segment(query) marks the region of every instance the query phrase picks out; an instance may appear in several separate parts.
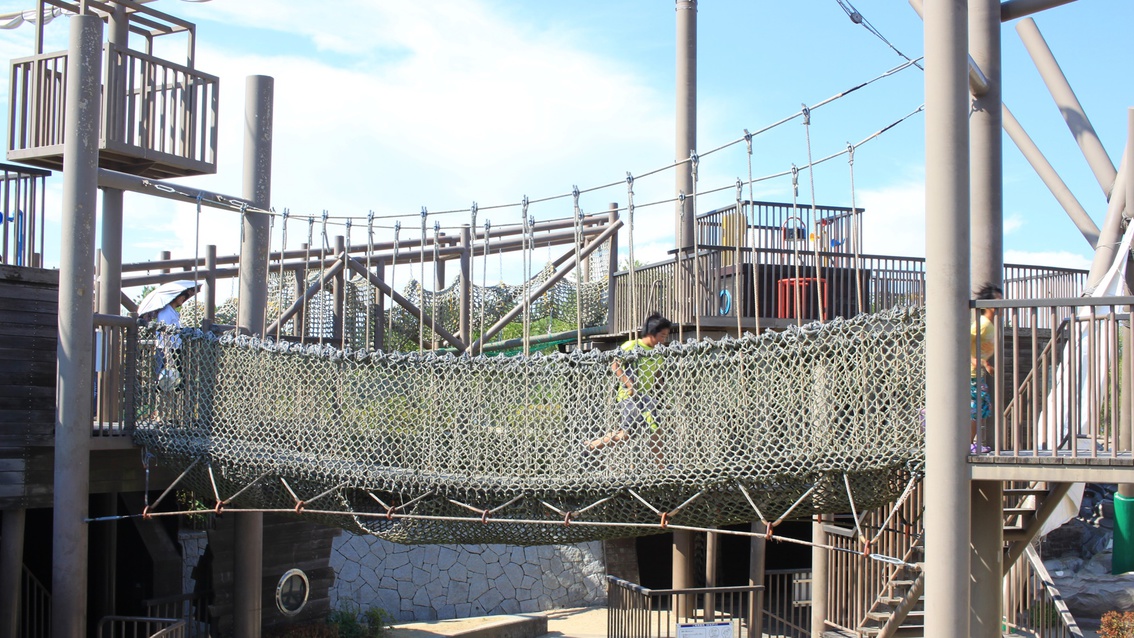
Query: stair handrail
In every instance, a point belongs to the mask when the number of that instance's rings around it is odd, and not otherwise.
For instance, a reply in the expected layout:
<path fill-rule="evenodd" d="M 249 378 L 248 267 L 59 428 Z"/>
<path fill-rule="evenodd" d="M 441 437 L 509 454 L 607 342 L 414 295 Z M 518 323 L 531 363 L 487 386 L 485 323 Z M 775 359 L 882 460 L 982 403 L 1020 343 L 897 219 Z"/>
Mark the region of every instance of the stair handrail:
<path fill-rule="evenodd" d="M 1020 402 L 1024 401 L 1025 405 L 1031 395 L 1037 391 L 1036 371 L 1046 370 L 1055 357 L 1061 353 L 1056 349 L 1070 338 L 1070 318 L 1064 318 L 1052 331 L 1052 335 L 1039 354 L 1035 359 L 1036 363 L 1024 378 L 1016 387 L 1009 400 L 1004 406 L 1002 412 L 1002 421 L 1006 427 L 1015 422 L 1012 415 L 1020 409 Z"/>
<path fill-rule="evenodd" d="M 22 572 L 23 574 L 21 604 L 21 622 L 24 628 L 24 635 L 28 638 L 48 638 L 51 634 L 51 592 L 24 563 Z"/>
<path fill-rule="evenodd" d="M 1020 609 L 1021 613 L 1028 612 L 1034 622 L 1036 617 L 1035 610 L 1039 610 L 1040 622 L 1038 627 L 1021 627 L 1016 618 L 1009 618 L 1007 614 L 1003 618 L 1006 629 L 1020 629 L 1033 635 L 1052 636 L 1052 638 L 1081 638 L 1085 635 L 1079 627 L 1035 549 L 1028 545 L 1020 557 L 1005 574 L 1004 579 L 1008 580 L 1014 577 L 1034 577 L 1041 586 L 1034 593 L 1024 588 L 1006 586 L 1007 597 L 1016 594 L 1019 598 L 1012 599 L 1006 598 L 1003 602 L 1003 609 L 1008 610 Z M 1054 610 L 1060 620 L 1058 626 L 1048 626 L 1043 622 L 1046 618 L 1047 610 Z M 1034 597 L 1033 593 L 1041 595 L 1038 600 Z M 1035 602 L 1041 603 L 1038 607 L 1033 606 Z M 1016 570 L 1023 570 L 1022 574 Z"/>

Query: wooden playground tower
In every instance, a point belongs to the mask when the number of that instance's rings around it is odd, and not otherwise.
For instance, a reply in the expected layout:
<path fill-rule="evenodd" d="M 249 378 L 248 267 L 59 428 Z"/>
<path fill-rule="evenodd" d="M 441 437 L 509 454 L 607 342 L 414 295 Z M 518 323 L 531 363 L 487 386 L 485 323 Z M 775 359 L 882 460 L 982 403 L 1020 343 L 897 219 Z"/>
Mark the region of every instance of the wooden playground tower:
<path fill-rule="evenodd" d="M 139 2 L 38 0 L 37 9 L 63 8 L 73 13 L 69 51 L 44 53 L 41 22 L 34 56 L 13 61 L 8 160 L 64 173 L 64 230 L 58 279 L 35 271 L 35 251 L 4 249 L 6 279 L 36 292 L 32 298 L 48 307 L 27 346 L 41 354 L 55 347 L 49 318 L 58 315 L 58 373 L 39 385 L 35 414 L 2 432 L 0 454 L 27 460 L 20 470 L 20 492 L 5 494 L 0 555 L 0 613 L 17 608 L 24 521 L 26 508 L 53 505 L 55 537 L 51 590 L 54 635 L 79 636 L 87 632 L 87 557 L 105 561 L 93 549 L 108 541 L 82 519 L 116 512 L 111 494 L 143 490 L 140 472 L 113 472 L 138 454 L 123 431 L 90 428 L 95 324 L 128 338 L 134 320 L 120 315 L 133 304 L 121 294 L 124 285 L 149 285 L 199 271 L 206 284 L 206 308 L 215 307 L 217 278 L 238 276 L 241 304 L 235 325 L 251 332 L 268 325 L 266 279 L 273 269 L 323 270 L 323 286 L 352 271 L 363 275 L 383 294 L 376 298 L 429 320 L 428 311 L 411 303 L 383 279 L 394 246 L 349 246 L 344 241 L 317 263 L 302 251 L 271 253 L 266 214 L 271 202 L 271 77 L 247 78 L 244 187 L 239 196 L 201 192 L 205 204 L 241 210 L 245 232 L 240 256 L 197 256 L 144 265 L 121 264 L 124 190 L 187 201 L 174 187 L 156 189 L 157 179 L 216 173 L 219 81 L 194 67 L 195 27 Z M 854 255 L 856 210 L 824 209 L 847 249 L 798 252 L 788 242 L 799 239 L 790 221 L 746 225 L 749 242 L 736 240 L 728 219 L 754 220 L 771 203 L 751 202 L 685 219 L 672 258 L 634 273 L 617 269 L 618 213 L 590 215 L 584 220 L 585 247 L 612 242 L 604 268 L 609 276 L 607 325 L 586 335 L 595 341 L 619 339 L 634 328 L 642 312 L 631 300 L 658 305 L 685 326 L 720 334 L 871 311 L 904 295 L 917 302 L 933 290 L 929 328 L 927 527 L 924 587 L 927 637 L 958 636 L 973 610 L 969 635 L 1000 636 L 1001 574 L 1037 532 L 1045 512 L 1071 481 L 1134 483 L 1128 441 L 1110 441 L 1109 455 L 1087 454 L 1080 463 L 1054 456 L 1021 461 L 1019 446 L 977 458 L 965 457 L 968 417 L 954 399 L 962 393 L 967 354 L 953 346 L 971 322 L 969 280 L 1004 282 L 1014 313 L 1053 306 L 1070 307 L 1081 272 L 1004 266 L 1001 259 L 999 61 L 991 58 L 1002 20 L 1014 19 L 1062 2 L 974 0 L 969 11 L 987 24 L 971 32 L 956 3 L 930 3 L 926 12 L 928 258 L 924 261 Z M 263 517 L 238 514 L 232 539 L 237 552 L 232 610 L 235 636 L 258 636 L 261 624 Z M 678 0 L 678 160 L 695 147 L 696 1 Z M 490 232 L 468 228 L 457 236 L 423 240 L 404 253 L 405 264 L 420 259 L 454 260 L 463 274 L 484 247 L 521 249 L 517 227 L 502 226 Z M 833 554 L 817 548 L 813 554 L 815 585 L 811 619 L 813 636 L 845 624 L 843 604 L 829 597 L 846 591 L 846 571 Z M 1008 482 L 1042 484 L 1030 522 L 1006 535 L 1004 522 L 1015 485 Z M 437 345 L 475 351 L 493 336 L 472 337 L 471 319 L 465 311 L 459 331 L 438 335 Z M 690 585 L 691 537 L 687 531 L 675 535 L 674 588 Z M 152 56 L 152 39 L 165 36 L 186 37 L 189 47 L 184 65 Z M 537 247 L 569 246 L 576 240 L 569 226 L 547 221 L 539 227 Z M 24 193 L 42 192 L 41 170 L 11 166 L 10 171 Z M 95 201 L 102 189 L 101 254 L 94 255 Z M 974 247 L 962 242 L 969 217 L 971 167 Z M 816 542 L 833 542 L 827 520 L 814 524 Z M 1011 424 L 998 418 L 992 438 L 1006 442 Z M 559 261 L 561 277 L 579 264 L 568 250 Z M 970 84 L 985 107 L 969 116 Z M 677 192 L 694 192 L 688 176 L 678 172 Z M 146 51 L 128 48 L 130 33 L 143 37 Z M 98 290 L 55 283 L 96 281 Z M 102 600 L 92 612 L 111 612 L 113 601 Z M 905 615 L 913 605 L 907 598 L 892 616 Z M 973 135 L 972 164 L 967 145 L 956 142 Z M 978 70 L 972 73 L 966 55 L 971 52 Z M 129 412 L 129 400 L 114 412 Z"/>

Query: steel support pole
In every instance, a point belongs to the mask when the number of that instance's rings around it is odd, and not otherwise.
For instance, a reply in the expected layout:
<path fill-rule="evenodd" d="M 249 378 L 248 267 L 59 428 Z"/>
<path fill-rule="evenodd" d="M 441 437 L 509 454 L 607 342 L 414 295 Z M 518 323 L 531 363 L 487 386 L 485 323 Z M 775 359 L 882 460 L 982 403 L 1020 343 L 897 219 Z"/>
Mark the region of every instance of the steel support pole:
<path fill-rule="evenodd" d="M 825 547 L 827 540 L 824 515 L 815 515 L 812 522 L 812 571 L 811 594 L 812 607 L 811 624 L 811 636 L 824 636 L 827 628 L 828 606 L 827 588 L 829 576 L 829 552 Z"/>
<path fill-rule="evenodd" d="M 460 244 L 463 249 L 459 261 L 460 276 L 459 299 L 459 317 L 458 336 L 463 343 L 470 343 L 472 320 L 471 316 L 473 283 L 471 279 L 472 265 L 472 228 L 466 224 L 460 228 Z"/>
<path fill-rule="evenodd" d="M 1003 128 L 1059 203 L 1088 242 L 1091 248 L 1095 248 L 1098 242 L 1100 231 L 1098 227 L 1043 154 L 1006 106 L 1002 106 Z"/>
<path fill-rule="evenodd" d="M 1099 238 L 1086 283 L 1085 292 L 1090 292 L 1096 287 L 1113 262 L 1116 250 L 1121 241 L 1123 229 L 1123 212 L 1126 205 L 1126 192 L 1128 184 L 1128 161 L 1124 154 L 1120 171 L 1115 181 L 1115 189 L 1108 203 L 1107 212 L 1101 229 Z"/>
<path fill-rule="evenodd" d="M 1002 22 L 1006 22 L 1024 17 L 1041 11 L 1073 2 L 1075 0 L 1006 0 L 1001 4 L 1000 13 L 1000 18 Z"/>
<path fill-rule="evenodd" d="M 92 423 L 92 395 L 93 301 L 98 152 L 99 147 L 102 22 L 97 16 L 77 15 L 71 18 L 67 71 L 63 187 L 58 309 L 57 383 L 56 396 L 52 584 L 52 631 L 56 638 L 79 638 L 87 634 L 88 529 L 84 522 L 89 512 L 89 447 Z"/>
<path fill-rule="evenodd" d="M 971 285 L 973 289 L 988 283 L 1003 287 L 1003 157 L 1000 0 L 968 0 L 969 18 L 969 55 L 977 67 L 981 69 L 987 81 L 986 90 L 982 96 L 973 99 L 969 125 L 970 166 L 970 255 Z"/>
<path fill-rule="evenodd" d="M 243 195 L 253 206 L 265 210 L 270 207 L 274 80 L 266 76 L 250 76 L 246 79 L 243 178 Z M 235 556 L 234 561 L 234 631 L 236 638 L 259 638 L 261 631 L 263 560 L 263 513 L 237 513 L 234 525 Z M 263 329 L 266 309 L 266 280 L 270 238 L 270 221 L 267 214 L 244 212 L 243 217 L 243 238 L 240 262 L 238 325 L 240 329 L 254 333 Z"/>
<path fill-rule="evenodd" d="M 969 635 L 967 608 L 969 604 L 969 487 L 965 469 L 969 443 L 969 413 L 966 380 L 969 372 L 969 170 L 968 121 L 969 107 L 967 41 L 967 8 L 964 0 L 945 0 L 926 3 L 924 16 L 925 68 L 927 316 L 926 357 L 927 361 L 926 568 L 926 638 L 949 638 Z"/>
<path fill-rule="evenodd" d="M 11 508 L 0 512 L 2 519 L 2 529 L 0 529 L 0 638 L 20 638 L 20 614 L 21 584 L 23 565 L 23 554 L 26 513 L 25 508 Z"/>
<path fill-rule="evenodd" d="M 717 586 L 717 562 L 719 551 L 719 534 L 709 530 L 706 534 L 705 588 L 713 588 Z M 716 612 L 713 594 L 705 594 L 703 601 L 703 618 L 705 622 L 714 622 Z"/>
<path fill-rule="evenodd" d="M 1049 90 L 1105 195 L 1111 197 L 1117 172 L 1080 103 L 1033 19 L 1028 18 L 1019 22 L 1015 28 Z"/>
<path fill-rule="evenodd" d="M 1001 39 L 1000 0 L 968 0 L 969 57 L 973 65 L 982 70 L 986 83 L 983 94 L 973 99 L 969 125 L 970 179 L 970 290 L 990 283 L 1003 288 L 1003 163 Z M 1002 586 L 1000 577 L 1003 551 L 1002 486 L 999 482 L 970 483 L 972 509 L 970 530 L 972 583 L 970 594 L 970 636 L 983 638 L 1000 638 Z"/>
<path fill-rule="evenodd" d="M 1112 561 L 1112 573 L 1117 574 L 1131 567 L 1132 562 L 1129 558 L 1134 552 L 1134 538 L 1130 535 L 1134 528 L 1134 522 L 1125 516 L 1123 520 L 1118 521 L 1114 538 L 1113 556 L 1125 559 Z M 1131 384 L 1129 359 L 1131 355 L 1128 348 L 1123 356 L 1127 358 L 1127 365 L 1123 365 L 1122 380 L 1123 399 L 1121 409 L 1121 418 L 1118 445 L 1118 450 L 1131 451 L 1132 447 L 1131 406 L 1132 399 L 1130 394 Z M 1126 219 L 1134 218 L 1134 108 L 1128 108 L 1128 135 L 1123 164 L 1125 185 Z M 1117 487 L 1118 497 L 1115 502 L 1121 506 L 1115 510 L 1117 515 L 1123 515 L 1129 512 L 1129 507 L 1120 507 L 1134 499 L 1134 483 L 1120 483 Z M 1124 533 L 1118 533 L 1119 527 Z"/>
<path fill-rule="evenodd" d="M 751 523 L 751 531 L 755 534 L 750 541 L 749 580 L 749 586 L 764 586 L 766 563 L 766 539 L 762 536 L 766 531 L 766 525 L 760 521 Z M 762 628 L 764 601 L 766 591 L 757 592 L 756 597 L 752 604 L 749 633 L 747 638 L 758 638 L 763 635 Z"/>
<path fill-rule="evenodd" d="M 1003 541 L 1003 484 L 999 481 L 972 481 L 971 486 L 971 591 L 970 636 L 982 638 L 1001 638 L 1003 634 L 1001 624 L 1001 604 L 1003 593 L 1002 581 L 1004 548 Z"/>
<path fill-rule="evenodd" d="M 217 266 L 217 248 L 215 244 L 206 246 L 204 285 L 206 289 L 204 297 L 204 318 L 211 324 L 216 322 L 216 287 L 217 279 L 215 274 Z"/>
<path fill-rule="evenodd" d="M 694 183 L 688 161 L 697 144 L 697 4 L 697 0 L 676 0 L 676 131 L 675 160 L 680 163 L 676 170 L 675 195 L 682 192 L 689 196 L 693 195 Z M 693 246 L 695 223 L 689 203 L 685 204 L 687 214 L 682 219 L 682 206 L 679 202 L 675 209 L 676 224 L 679 230 L 676 239 L 678 249 Z"/>
<path fill-rule="evenodd" d="M 338 274 L 330 281 L 333 302 L 332 311 L 332 341 L 338 346 L 345 335 L 346 324 L 345 320 L 346 308 L 346 286 L 349 278 L 345 266 L 345 260 L 350 258 L 345 253 L 346 242 L 344 236 L 335 236 L 334 243 L 334 255 L 342 255 L 343 265 Z"/>
<path fill-rule="evenodd" d="M 696 149 L 697 57 L 697 0 L 676 0 L 676 117 L 675 160 L 682 163 L 676 168 L 675 193 L 693 194 L 693 178 L 687 161 L 692 151 Z M 692 531 L 673 531 L 672 587 L 676 589 L 692 587 Z M 693 214 L 682 215 L 682 204 L 678 203 L 675 209 L 675 215 L 678 232 L 675 238 L 677 248 L 694 245 L 694 224 Z M 692 613 L 692 602 L 684 596 L 682 613 Z M 684 206 L 688 212 L 689 206 L 687 202 Z"/>
<path fill-rule="evenodd" d="M 618 256 L 619 246 L 618 235 L 614 234 L 610 239 L 610 248 L 608 258 L 608 266 L 607 323 L 608 332 L 612 332 L 614 326 L 617 325 L 616 316 L 618 304 L 615 274 L 618 270 Z M 617 222 L 619 218 L 619 205 L 615 202 L 611 202 L 608 209 L 609 225 Z"/>

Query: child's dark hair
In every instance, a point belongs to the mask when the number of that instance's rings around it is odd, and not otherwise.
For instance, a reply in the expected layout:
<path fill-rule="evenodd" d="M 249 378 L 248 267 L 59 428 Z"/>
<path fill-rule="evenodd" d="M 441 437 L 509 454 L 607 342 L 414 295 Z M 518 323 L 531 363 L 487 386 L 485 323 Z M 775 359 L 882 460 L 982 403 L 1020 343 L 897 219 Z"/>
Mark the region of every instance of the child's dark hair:
<path fill-rule="evenodd" d="M 647 316 L 643 324 L 642 334 L 647 335 L 656 335 L 665 330 L 672 329 L 672 322 L 658 312 L 654 312 Z"/>
<path fill-rule="evenodd" d="M 987 300 L 994 299 L 998 297 L 1003 297 L 1003 291 L 1001 287 L 991 283 L 986 283 L 974 293 L 974 298 L 978 300 Z"/>

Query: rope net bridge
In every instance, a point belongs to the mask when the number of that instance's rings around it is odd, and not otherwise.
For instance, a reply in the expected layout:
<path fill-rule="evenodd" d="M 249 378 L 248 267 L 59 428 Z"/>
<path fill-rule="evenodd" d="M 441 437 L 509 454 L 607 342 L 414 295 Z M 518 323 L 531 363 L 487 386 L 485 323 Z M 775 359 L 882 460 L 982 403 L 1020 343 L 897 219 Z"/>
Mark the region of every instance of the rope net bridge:
<path fill-rule="evenodd" d="M 924 313 L 918 309 L 902 309 L 731 340 L 679 342 L 652 350 L 499 357 L 354 351 L 184 330 L 177 335 L 143 334 L 139 351 L 137 442 L 181 475 L 175 484 L 215 510 L 291 510 L 401 543 L 465 543 L 552 544 L 657 533 L 668 525 L 703 528 L 760 520 L 770 523 L 820 513 L 862 512 L 890 503 L 924 470 L 924 436 L 919 415 L 924 402 Z M 622 441 L 591 452 L 587 443 L 624 427 L 612 362 L 631 373 L 649 357 L 661 380 L 651 394 L 654 430 L 644 424 Z"/>

